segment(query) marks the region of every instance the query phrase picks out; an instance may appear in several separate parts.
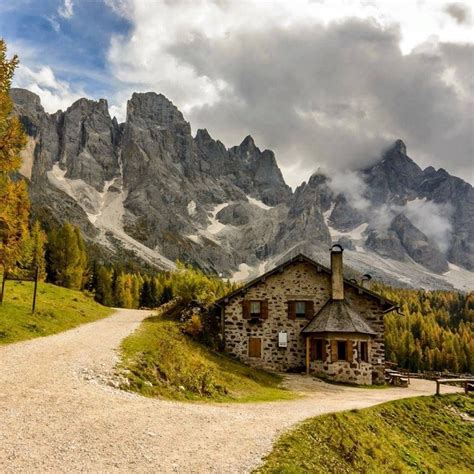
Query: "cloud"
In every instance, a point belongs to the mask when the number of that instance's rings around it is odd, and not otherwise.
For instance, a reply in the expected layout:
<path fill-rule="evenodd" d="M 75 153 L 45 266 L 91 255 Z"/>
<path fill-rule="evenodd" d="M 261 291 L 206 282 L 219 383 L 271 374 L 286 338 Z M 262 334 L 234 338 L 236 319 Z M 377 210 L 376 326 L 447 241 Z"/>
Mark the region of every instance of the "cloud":
<path fill-rule="evenodd" d="M 54 15 L 50 15 L 52 16 L 45 16 L 46 21 L 50 24 L 51 27 L 57 34 L 60 30 L 60 25 L 57 19 Z"/>
<path fill-rule="evenodd" d="M 329 181 L 329 185 L 335 194 L 343 194 L 350 205 L 355 209 L 359 210 L 359 211 L 368 209 L 370 205 L 370 201 L 365 197 L 366 195 L 367 185 L 359 173 L 348 170 L 343 170 L 334 175 Z"/>
<path fill-rule="evenodd" d="M 57 11 L 58 15 L 66 19 L 71 19 L 74 14 L 74 7 L 73 0 L 64 0 L 64 3 L 59 7 Z"/>
<path fill-rule="evenodd" d="M 372 21 L 352 19 L 326 26 L 318 25 L 275 28 L 263 31 L 237 32 L 223 39 L 211 39 L 200 33 L 169 47 L 169 51 L 180 60 L 180 66 L 191 66 L 197 75 L 215 84 L 218 80 L 224 85 L 213 103 L 191 108 L 189 115 L 193 123 L 206 126 L 213 134 L 229 143 L 236 143 L 240 137 L 250 132 L 262 146 L 273 148 L 282 165 L 298 162 L 303 173 L 311 173 L 321 164 L 330 170 L 357 169 L 373 163 L 387 143 L 397 138 L 404 139 L 413 157 L 423 165 L 446 166 L 446 156 L 450 157 L 449 170 L 465 177 L 471 167 L 470 160 L 474 153 L 472 133 L 472 95 L 460 97 L 457 85 L 469 93 L 469 87 L 464 87 L 466 75 L 447 44 L 439 44 L 429 52 L 416 51 L 403 56 L 399 48 L 400 34 L 397 28 L 383 28 Z M 448 69 L 455 71 L 451 82 L 446 79 Z M 466 45 L 466 54 L 473 54 L 473 45 Z"/>
<path fill-rule="evenodd" d="M 14 86 L 27 89 L 39 95 L 43 106 L 47 112 L 53 113 L 60 109 L 64 110 L 69 107 L 72 103 L 85 95 L 84 91 L 80 89 L 76 90 L 72 90 L 70 85 L 66 82 L 58 80 L 50 67 L 46 66 L 39 66 L 30 68 L 20 63 L 14 77 Z"/>
<path fill-rule="evenodd" d="M 420 230 L 433 242 L 437 244 L 441 251 L 446 254 L 449 248 L 452 232 L 452 227 L 450 219 L 453 209 L 449 204 L 438 204 L 431 201 L 417 199 L 406 202 L 408 203 L 401 210 L 419 230 Z"/>
<path fill-rule="evenodd" d="M 453 19 L 460 25 L 467 24 L 471 24 L 471 11 L 468 5 L 458 2 L 454 3 L 450 3 L 444 7 L 444 11 Z"/>

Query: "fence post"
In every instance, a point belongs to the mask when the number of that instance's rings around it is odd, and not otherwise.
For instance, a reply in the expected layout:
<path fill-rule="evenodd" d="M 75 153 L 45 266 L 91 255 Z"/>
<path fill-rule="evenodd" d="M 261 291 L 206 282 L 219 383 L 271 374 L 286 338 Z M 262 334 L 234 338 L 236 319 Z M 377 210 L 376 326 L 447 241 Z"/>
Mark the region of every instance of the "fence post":
<path fill-rule="evenodd" d="M 440 384 L 438 380 L 436 380 L 436 395 L 440 395 Z"/>
<path fill-rule="evenodd" d="M 32 314 L 36 313 L 35 312 L 36 301 L 37 295 L 37 289 L 39 273 L 39 268 L 37 265 L 35 272 L 35 276 L 34 291 L 32 307 Z"/>
<path fill-rule="evenodd" d="M 0 297 L 0 304 L 3 304 L 5 287 L 6 277 L 6 269 L 4 265 L 3 267 L 3 275 L 1 288 Z"/>

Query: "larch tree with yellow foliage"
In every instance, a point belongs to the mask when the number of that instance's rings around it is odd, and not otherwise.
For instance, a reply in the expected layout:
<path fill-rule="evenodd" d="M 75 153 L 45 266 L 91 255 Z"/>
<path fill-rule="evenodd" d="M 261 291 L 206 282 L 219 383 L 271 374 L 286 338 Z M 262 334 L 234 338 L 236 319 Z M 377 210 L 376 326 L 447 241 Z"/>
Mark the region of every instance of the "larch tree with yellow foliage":
<path fill-rule="evenodd" d="M 9 95 L 11 83 L 15 69 L 18 63 L 18 59 L 15 55 L 12 59 L 7 59 L 7 49 L 4 41 L 0 39 L 0 265 L 6 270 L 10 270 L 15 264 L 20 255 L 24 236 L 28 233 L 29 202 L 26 184 L 20 177 L 18 172 L 21 164 L 20 152 L 26 143 L 26 138 L 19 120 L 13 113 L 13 103 Z"/>

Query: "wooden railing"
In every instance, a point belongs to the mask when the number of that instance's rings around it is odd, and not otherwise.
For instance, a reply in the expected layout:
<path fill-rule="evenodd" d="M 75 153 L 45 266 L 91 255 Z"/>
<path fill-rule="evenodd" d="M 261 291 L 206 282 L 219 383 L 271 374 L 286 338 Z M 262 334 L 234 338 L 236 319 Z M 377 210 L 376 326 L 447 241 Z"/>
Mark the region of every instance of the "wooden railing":
<path fill-rule="evenodd" d="M 474 378 L 439 378 L 437 379 L 436 380 L 436 395 L 440 395 L 440 385 L 443 383 L 462 383 L 464 387 L 464 390 L 466 394 L 469 392 L 469 385 L 473 385 L 474 387 Z"/>

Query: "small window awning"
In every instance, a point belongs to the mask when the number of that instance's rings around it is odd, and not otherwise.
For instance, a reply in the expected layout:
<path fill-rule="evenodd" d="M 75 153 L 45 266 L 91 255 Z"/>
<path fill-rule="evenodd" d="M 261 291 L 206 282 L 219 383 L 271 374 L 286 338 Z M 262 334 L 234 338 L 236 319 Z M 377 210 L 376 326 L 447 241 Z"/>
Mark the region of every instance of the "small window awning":
<path fill-rule="evenodd" d="M 377 334 L 369 325 L 361 315 L 355 310 L 344 300 L 334 300 L 330 299 L 321 309 L 302 331 L 302 334 L 327 333 L 335 332 L 338 333 L 359 333 L 374 336 Z"/>

